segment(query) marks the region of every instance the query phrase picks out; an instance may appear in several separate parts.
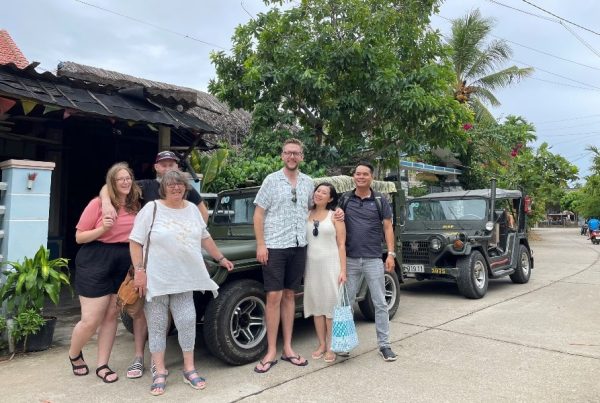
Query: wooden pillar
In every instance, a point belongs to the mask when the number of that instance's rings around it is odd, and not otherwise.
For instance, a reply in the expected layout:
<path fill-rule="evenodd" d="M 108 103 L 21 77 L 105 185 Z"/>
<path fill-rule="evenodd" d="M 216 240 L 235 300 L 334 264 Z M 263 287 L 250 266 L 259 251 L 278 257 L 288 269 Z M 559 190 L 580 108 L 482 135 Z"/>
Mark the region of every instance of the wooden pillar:
<path fill-rule="evenodd" d="M 160 125 L 158 129 L 158 151 L 170 150 L 171 144 L 171 132 L 170 127 Z"/>

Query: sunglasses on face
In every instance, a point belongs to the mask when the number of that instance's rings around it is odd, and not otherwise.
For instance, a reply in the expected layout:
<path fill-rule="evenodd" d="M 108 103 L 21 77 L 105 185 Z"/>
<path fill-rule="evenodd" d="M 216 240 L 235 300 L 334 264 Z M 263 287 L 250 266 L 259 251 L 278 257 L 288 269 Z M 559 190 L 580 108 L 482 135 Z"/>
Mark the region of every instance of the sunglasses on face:
<path fill-rule="evenodd" d="M 293 188 L 291 189 L 292 197 L 291 201 L 294 203 L 298 202 L 297 201 L 297 193 L 296 188 Z"/>
<path fill-rule="evenodd" d="M 318 220 L 314 220 L 313 223 L 314 227 L 312 232 L 314 237 L 318 236 L 319 232 L 318 227 L 319 229 L 319 222 Z"/>

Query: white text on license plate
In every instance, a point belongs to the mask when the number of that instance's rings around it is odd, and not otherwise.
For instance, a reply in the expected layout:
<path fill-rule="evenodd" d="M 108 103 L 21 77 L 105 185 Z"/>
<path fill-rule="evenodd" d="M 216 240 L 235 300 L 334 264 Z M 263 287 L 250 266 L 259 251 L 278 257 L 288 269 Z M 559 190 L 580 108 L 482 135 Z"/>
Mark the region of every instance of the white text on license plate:
<path fill-rule="evenodd" d="M 417 273 L 423 273 L 424 271 L 424 265 L 420 264 L 404 264 L 402 265 L 406 272 Z"/>

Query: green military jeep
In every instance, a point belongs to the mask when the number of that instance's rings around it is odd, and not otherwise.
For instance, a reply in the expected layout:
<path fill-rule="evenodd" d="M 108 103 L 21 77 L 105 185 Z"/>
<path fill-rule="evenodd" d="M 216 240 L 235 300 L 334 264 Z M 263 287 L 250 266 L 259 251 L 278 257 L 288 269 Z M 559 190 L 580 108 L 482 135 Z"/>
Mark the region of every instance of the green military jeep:
<path fill-rule="evenodd" d="M 494 279 L 509 275 L 513 283 L 528 283 L 534 262 L 526 231 L 526 220 L 529 206 L 528 199 L 518 190 L 496 189 L 493 181 L 491 189 L 485 189 L 437 193 L 415 198 L 408 202 L 402 228 L 402 268 L 404 276 L 418 279 L 442 279 L 456 282 L 460 293 L 468 298 L 481 298 L 486 294 L 490 277 Z"/>
<path fill-rule="evenodd" d="M 228 272 L 207 256 L 205 260 L 211 278 L 220 286 L 218 298 L 214 299 L 210 293 L 195 293 L 195 302 L 198 319 L 202 325 L 202 330 L 205 344 L 211 353 L 229 364 L 238 365 L 258 360 L 264 355 L 267 346 L 265 317 L 266 307 L 261 265 L 256 261 L 256 245 L 253 227 L 254 202 L 259 186 L 220 192 L 209 222 L 209 231 L 223 254 L 236 265 L 232 272 Z M 385 275 L 386 298 L 391 319 L 398 310 L 400 295 L 400 266 L 397 261 L 396 271 Z M 374 311 L 365 281 L 356 297 L 362 314 L 369 320 L 374 320 Z M 391 182 L 374 181 L 373 189 L 387 196 L 392 203 L 393 211 L 400 211 L 395 184 Z M 332 183 L 340 193 L 353 188 L 352 178 L 345 176 L 314 179 L 316 183 L 327 181 Z M 303 314 L 303 292 L 298 292 L 296 299 L 296 316 L 300 318 Z M 131 319 L 122 314 L 123 322 L 128 330 L 132 331 Z M 384 253 L 382 260 L 388 255 Z"/>

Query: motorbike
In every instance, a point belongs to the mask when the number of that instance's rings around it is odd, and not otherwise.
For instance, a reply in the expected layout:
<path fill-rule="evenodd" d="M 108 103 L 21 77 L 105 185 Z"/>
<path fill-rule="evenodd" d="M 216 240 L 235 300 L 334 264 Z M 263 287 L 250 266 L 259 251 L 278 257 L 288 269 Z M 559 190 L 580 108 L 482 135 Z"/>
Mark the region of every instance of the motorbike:
<path fill-rule="evenodd" d="M 593 244 L 600 244 L 600 229 L 596 229 L 598 230 L 589 230 L 589 238 Z"/>
<path fill-rule="evenodd" d="M 581 230 L 580 234 L 583 235 L 587 235 L 588 230 L 588 226 L 587 223 L 585 223 L 581 226 Z"/>

